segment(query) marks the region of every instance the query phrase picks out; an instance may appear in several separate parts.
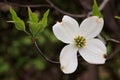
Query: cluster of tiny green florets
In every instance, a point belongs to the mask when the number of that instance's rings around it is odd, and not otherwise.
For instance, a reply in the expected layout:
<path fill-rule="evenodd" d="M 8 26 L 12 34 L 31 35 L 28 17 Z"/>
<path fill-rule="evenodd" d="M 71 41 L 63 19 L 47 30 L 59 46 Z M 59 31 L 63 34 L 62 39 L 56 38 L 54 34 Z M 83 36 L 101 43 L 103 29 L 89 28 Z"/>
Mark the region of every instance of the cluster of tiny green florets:
<path fill-rule="evenodd" d="M 82 36 L 78 36 L 74 38 L 75 45 L 79 48 L 83 48 L 86 44 L 86 39 Z"/>

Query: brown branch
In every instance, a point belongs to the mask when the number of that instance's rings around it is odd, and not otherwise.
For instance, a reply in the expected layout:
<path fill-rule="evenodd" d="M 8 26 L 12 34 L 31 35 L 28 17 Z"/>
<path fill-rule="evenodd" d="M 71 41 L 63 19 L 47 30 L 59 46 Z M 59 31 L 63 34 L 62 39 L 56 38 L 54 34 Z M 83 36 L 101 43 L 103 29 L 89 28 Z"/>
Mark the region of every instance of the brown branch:
<path fill-rule="evenodd" d="M 59 8 L 53 4 L 50 0 L 46 0 L 47 3 L 53 8 L 59 12 L 63 14 L 70 15 L 68 16 L 80 18 L 84 17 L 89 16 L 92 14 L 92 11 L 88 12 L 88 14 L 73 14 L 65 11 Z M 110 0 L 103 0 L 103 1 L 100 6 L 99 9 L 100 11 L 104 9 L 104 8 L 108 2 Z"/>
<path fill-rule="evenodd" d="M 53 4 L 50 0 L 46 0 L 47 3 L 53 8 L 59 12 L 63 14 L 70 15 L 68 16 L 74 17 L 78 17 L 79 18 L 87 16 L 84 14 L 73 14 L 65 11 L 59 8 Z"/>
<path fill-rule="evenodd" d="M 120 52 L 120 46 L 117 46 L 117 47 L 114 52 L 111 53 L 107 58 L 107 60 L 109 60 L 113 58 L 116 54 Z"/>
<path fill-rule="evenodd" d="M 113 52 L 109 55 L 108 55 L 106 59 L 109 60 L 113 58 L 116 54 L 120 52 L 120 45 L 119 47 L 120 41 L 115 39 L 110 38 L 112 39 L 106 39 L 103 35 L 102 37 L 106 40 L 106 44 L 107 46 L 109 42 L 113 42 L 118 44 L 117 48 L 113 51 L 115 52 Z"/>
<path fill-rule="evenodd" d="M 23 7 L 29 7 L 27 6 L 32 7 L 51 7 L 58 11 L 59 12 L 63 14 L 70 15 L 68 16 L 80 18 L 84 17 L 89 16 L 92 14 L 92 11 L 88 12 L 88 14 L 73 14 L 65 11 L 59 8 L 53 4 L 50 0 L 46 0 L 46 2 L 50 5 L 44 4 L 37 4 L 33 5 L 29 4 L 31 5 L 25 4 L 26 5 L 15 3 L 9 2 L 6 0 L 3 1 L 5 2 L 0 2 L 0 4 L 7 4 L 12 6 Z M 105 5 L 107 4 L 109 0 L 103 0 L 103 1 L 100 6 L 99 9 L 100 11 L 104 9 Z"/>
<path fill-rule="evenodd" d="M 10 2 L 0 2 L 0 4 L 5 4 L 13 6 L 22 7 L 29 7 L 27 6 L 32 7 L 51 7 L 49 5 L 45 4 L 37 4 L 33 5 L 29 4 L 31 5 L 25 4 L 26 5 L 22 4 L 21 4 Z"/>
<path fill-rule="evenodd" d="M 107 42 L 112 42 L 120 44 L 120 41 L 119 41 L 115 39 L 108 39 Z"/>
<path fill-rule="evenodd" d="M 117 46 L 117 47 L 114 52 L 113 52 L 109 55 L 108 55 L 106 59 L 109 60 L 113 58 L 114 56 L 120 52 L 120 46 Z M 108 42 L 113 42 L 119 44 L 120 44 L 120 41 L 119 41 L 115 39 L 108 39 L 106 45 L 110 43 Z"/>
<path fill-rule="evenodd" d="M 45 56 L 43 52 L 42 52 L 38 46 L 37 42 L 35 41 L 34 40 L 34 45 L 42 57 L 46 60 L 51 63 L 59 64 L 61 62 L 54 61 Z"/>
<path fill-rule="evenodd" d="M 101 12 L 103 10 L 106 5 L 109 1 L 110 0 L 103 0 L 103 1 L 100 6 L 99 9 Z"/>

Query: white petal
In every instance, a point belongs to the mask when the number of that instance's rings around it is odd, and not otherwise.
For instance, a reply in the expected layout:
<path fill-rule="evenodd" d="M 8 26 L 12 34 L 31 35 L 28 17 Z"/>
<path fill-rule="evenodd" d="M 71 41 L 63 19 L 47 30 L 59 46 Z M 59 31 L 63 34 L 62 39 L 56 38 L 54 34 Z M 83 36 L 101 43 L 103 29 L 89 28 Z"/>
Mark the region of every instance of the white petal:
<path fill-rule="evenodd" d="M 60 54 L 60 61 L 61 69 L 65 74 L 69 74 L 74 72 L 76 69 L 78 64 L 77 57 L 77 48 L 73 45 L 69 45 L 65 46 L 62 50 Z"/>
<path fill-rule="evenodd" d="M 66 43 L 70 43 L 73 42 L 74 37 L 79 34 L 79 26 L 77 22 L 77 21 L 72 18 L 68 16 L 64 16 L 62 20 L 62 22 L 57 22 L 53 27 L 53 31 L 56 37 L 60 40 Z"/>
<path fill-rule="evenodd" d="M 101 41 L 97 39 L 90 39 L 92 40 L 88 40 L 86 46 L 84 48 L 79 50 L 80 55 L 89 63 L 96 64 L 104 64 L 106 59 L 105 59 L 107 51 L 105 46 L 102 41 Z"/>
<path fill-rule="evenodd" d="M 96 16 L 91 16 L 93 17 L 89 17 L 82 22 L 80 26 L 80 30 L 85 33 L 82 34 L 89 39 L 90 38 L 97 37 L 95 36 L 99 35 L 103 27 L 104 22 L 103 19 L 104 18 L 100 18 Z"/>

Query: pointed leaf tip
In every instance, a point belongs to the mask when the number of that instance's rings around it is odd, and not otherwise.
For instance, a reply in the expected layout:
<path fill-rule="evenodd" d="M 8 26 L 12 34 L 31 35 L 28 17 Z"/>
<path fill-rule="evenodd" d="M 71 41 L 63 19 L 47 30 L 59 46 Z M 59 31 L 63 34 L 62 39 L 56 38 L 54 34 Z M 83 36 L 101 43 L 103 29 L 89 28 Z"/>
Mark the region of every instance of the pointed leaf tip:
<path fill-rule="evenodd" d="M 29 20 L 33 22 L 38 22 L 39 19 L 38 18 L 37 14 L 33 13 L 30 8 L 29 6 L 28 8 Z"/>
<path fill-rule="evenodd" d="M 28 11 L 29 19 L 28 23 L 29 23 L 30 30 L 33 36 L 35 35 L 37 27 L 38 27 L 38 22 L 39 20 L 37 14 L 35 14 L 35 13 L 31 11 L 30 7 L 28 7 Z"/>
<path fill-rule="evenodd" d="M 39 22 L 44 25 L 42 25 L 44 29 L 47 25 L 47 19 L 49 12 L 49 8 L 44 14 L 41 21 Z"/>
<path fill-rule="evenodd" d="M 120 16 L 115 16 L 115 18 L 120 20 Z"/>
<path fill-rule="evenodd" d="M 44 14 L 42 18 L 39 22 L 39 27 L 36 34 L 39 34 L 37 33 L 41 32 L 46 28 L 47 24 L 48 20 L 47 22 L 48 18 L 47 18 L 49 14 L 50 9 L 49 11 L 49 8 Z"/>
<path fill-rule="evenodd" d="M 25 24 L 23 20 L 20 19 L 17 15 L 15 11 L 12 7 L 10 7 L 10 11 L 12 18 L 13 21 L 12 21 L 15 25 L 16 29 L 19 30 L 26 32 L 25 28 Z"/>
<path fill-rule="evenodd" d="M 100 13 L 98 5 L 96 1 L 97 0 L 94 0 L 93 9 L 92 10 L 92 14 L 93 16 L 97 16 L 101 18 L 102 16 L 101 11 Z"/>
<path fill-rule="evenodd" d="M 28 20 L 29 24 L 30 30 L 33 36 L 34 37 L 35 37 L 41 32 L 42 32 L 47 25 L 47 17 L 49 13 L 49 9 L 45 12 L 41 20 L 39 21 L 37 14 L 33 13 L 29 7 L 28 7 L 29 21 Z"/>

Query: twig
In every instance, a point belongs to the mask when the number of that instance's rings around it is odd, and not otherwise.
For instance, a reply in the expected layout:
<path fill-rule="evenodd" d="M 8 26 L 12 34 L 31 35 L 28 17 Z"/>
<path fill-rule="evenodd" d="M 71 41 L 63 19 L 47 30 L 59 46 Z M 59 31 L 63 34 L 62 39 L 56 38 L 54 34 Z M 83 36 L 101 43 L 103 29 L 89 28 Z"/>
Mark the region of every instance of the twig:
<path fill-rule="evenodd" d="M 120 53 L 120 45 L 118 45 L 118 47 L 113 51 L 115 52 L 113 52 L 109 55 L 108 55 L 106 59 L 109 60 L 113 58 L 119 51 Z M 101 34 L 103 39 L 106 41 L 106 45 L 108 45 L 109 42 L 113 42 L 119 44 L 120 44 L 120 41 L 115 39 L 110 38 L 112 39 L 106 39 L 105 35 L 104 37 L 103 34 Z"/>
<path fill-rule="evenodd" d="M 54 61 L 46 57 L 43 52 L 42 52 L 38 46 L 36 41 L 34 41 L 34 44 L 37 49 L 42 57 L 46 60 L 51 63 L 59 64 L 61 62 Z"/>
<path fill-rule="evenodd" d="M 69 15 L 69 16 L 74 17 L 78 17 L 79 18 L 87 16 L 84 14 L 75 14 L 69 13 L 65 11 L 64 11 L 53 4 L 50 0 L 46 0 L 47 3 L 53 8 L 63 14 Z"/>
<path fill-rule="evenodd" d="M 84 17 L 89 16 L 92 14 L 92 11 L 88 12 L 88 14 L 75 14 L 67 12 L 59 8 L 53 4 L 50 0 L 46 0 L 46 2 L 50 5 L 45 4 L 41 4 L 29 5 L 28 4 L 26 5 L 15 3 L 9 2 L 6 0 L 3 1 L 5 2 L 0 2 L 2 4 L 6 4 L 20 7 L 29 7 L 27 6 L 32 7 L 51 7 L 58 11 L 59 12 L 63 14 L 70 15 L 68 16 L 80 18 Z M 100 6 L 99 9 L 100 11 L 103 10 L 106 5 L 109 1 L 110 0 L 103 0 L 103 1 Z"/>
<path fill-rule="evenodd" d="M 119 41 L 115 39 L 108 39 L 107 42 L 112 42 L 120 44 L 120 41 Z"/>
<path fill-rule="evenodd" d="M 19 7 L 29 7 L 27 6 L 32 7 L 51 7 L 49 5 L 45 4 L 41 4 L 29 5 L 28 4 L 26 5 L 15 3 L 4 1 L 6 2 L 0 2 L 0 4 L 6 4 Z"/>
<path fill-rule="evenodd" d="M 103 10 L 106 5 L 109 1 L 110 0 L 103 0 L 103 1 L 100 6 L 99 9 L 101 12 Z"/>
<path fill-rule="evenodd" d="M 115 51 L 110 54 L 107 58 L 107 60 L 109 60 L 113 58 L 116 54 L 120 52 L 120 46 L 118 46 L 115 50 Z"/>
<path fill-rule="evenodd" d="M 107 60 L 112 59 L 119 51 L 120 53 L 120 46 L 118 46 L 115 50 L 115 51 L 110 54 L 107 58 Z M 120 44 L 120 41 L 119 41 L 115 39 L 108 39 L 107 42 L 110 42 L 108 41 L 113 42 L 119 44 Z"/>
<path fill-rule="evenodd" d="M 64 14 L 74 17 L 82 18 L 83 17 L 90 16 L 92 13 L 92 11 L 88 12 L 88 14 L 75 14 L 69 13 L 65 11 L 64 11 L 53 4 L 50 0 L 46 0 L 47 3 L 53 8 L 63 14 Z M 104 9 L 104 8 L 108 2 L 110 0 L 103 0 L 103 1 L 100 6 L 99 9 L 100 11 Z"/>

